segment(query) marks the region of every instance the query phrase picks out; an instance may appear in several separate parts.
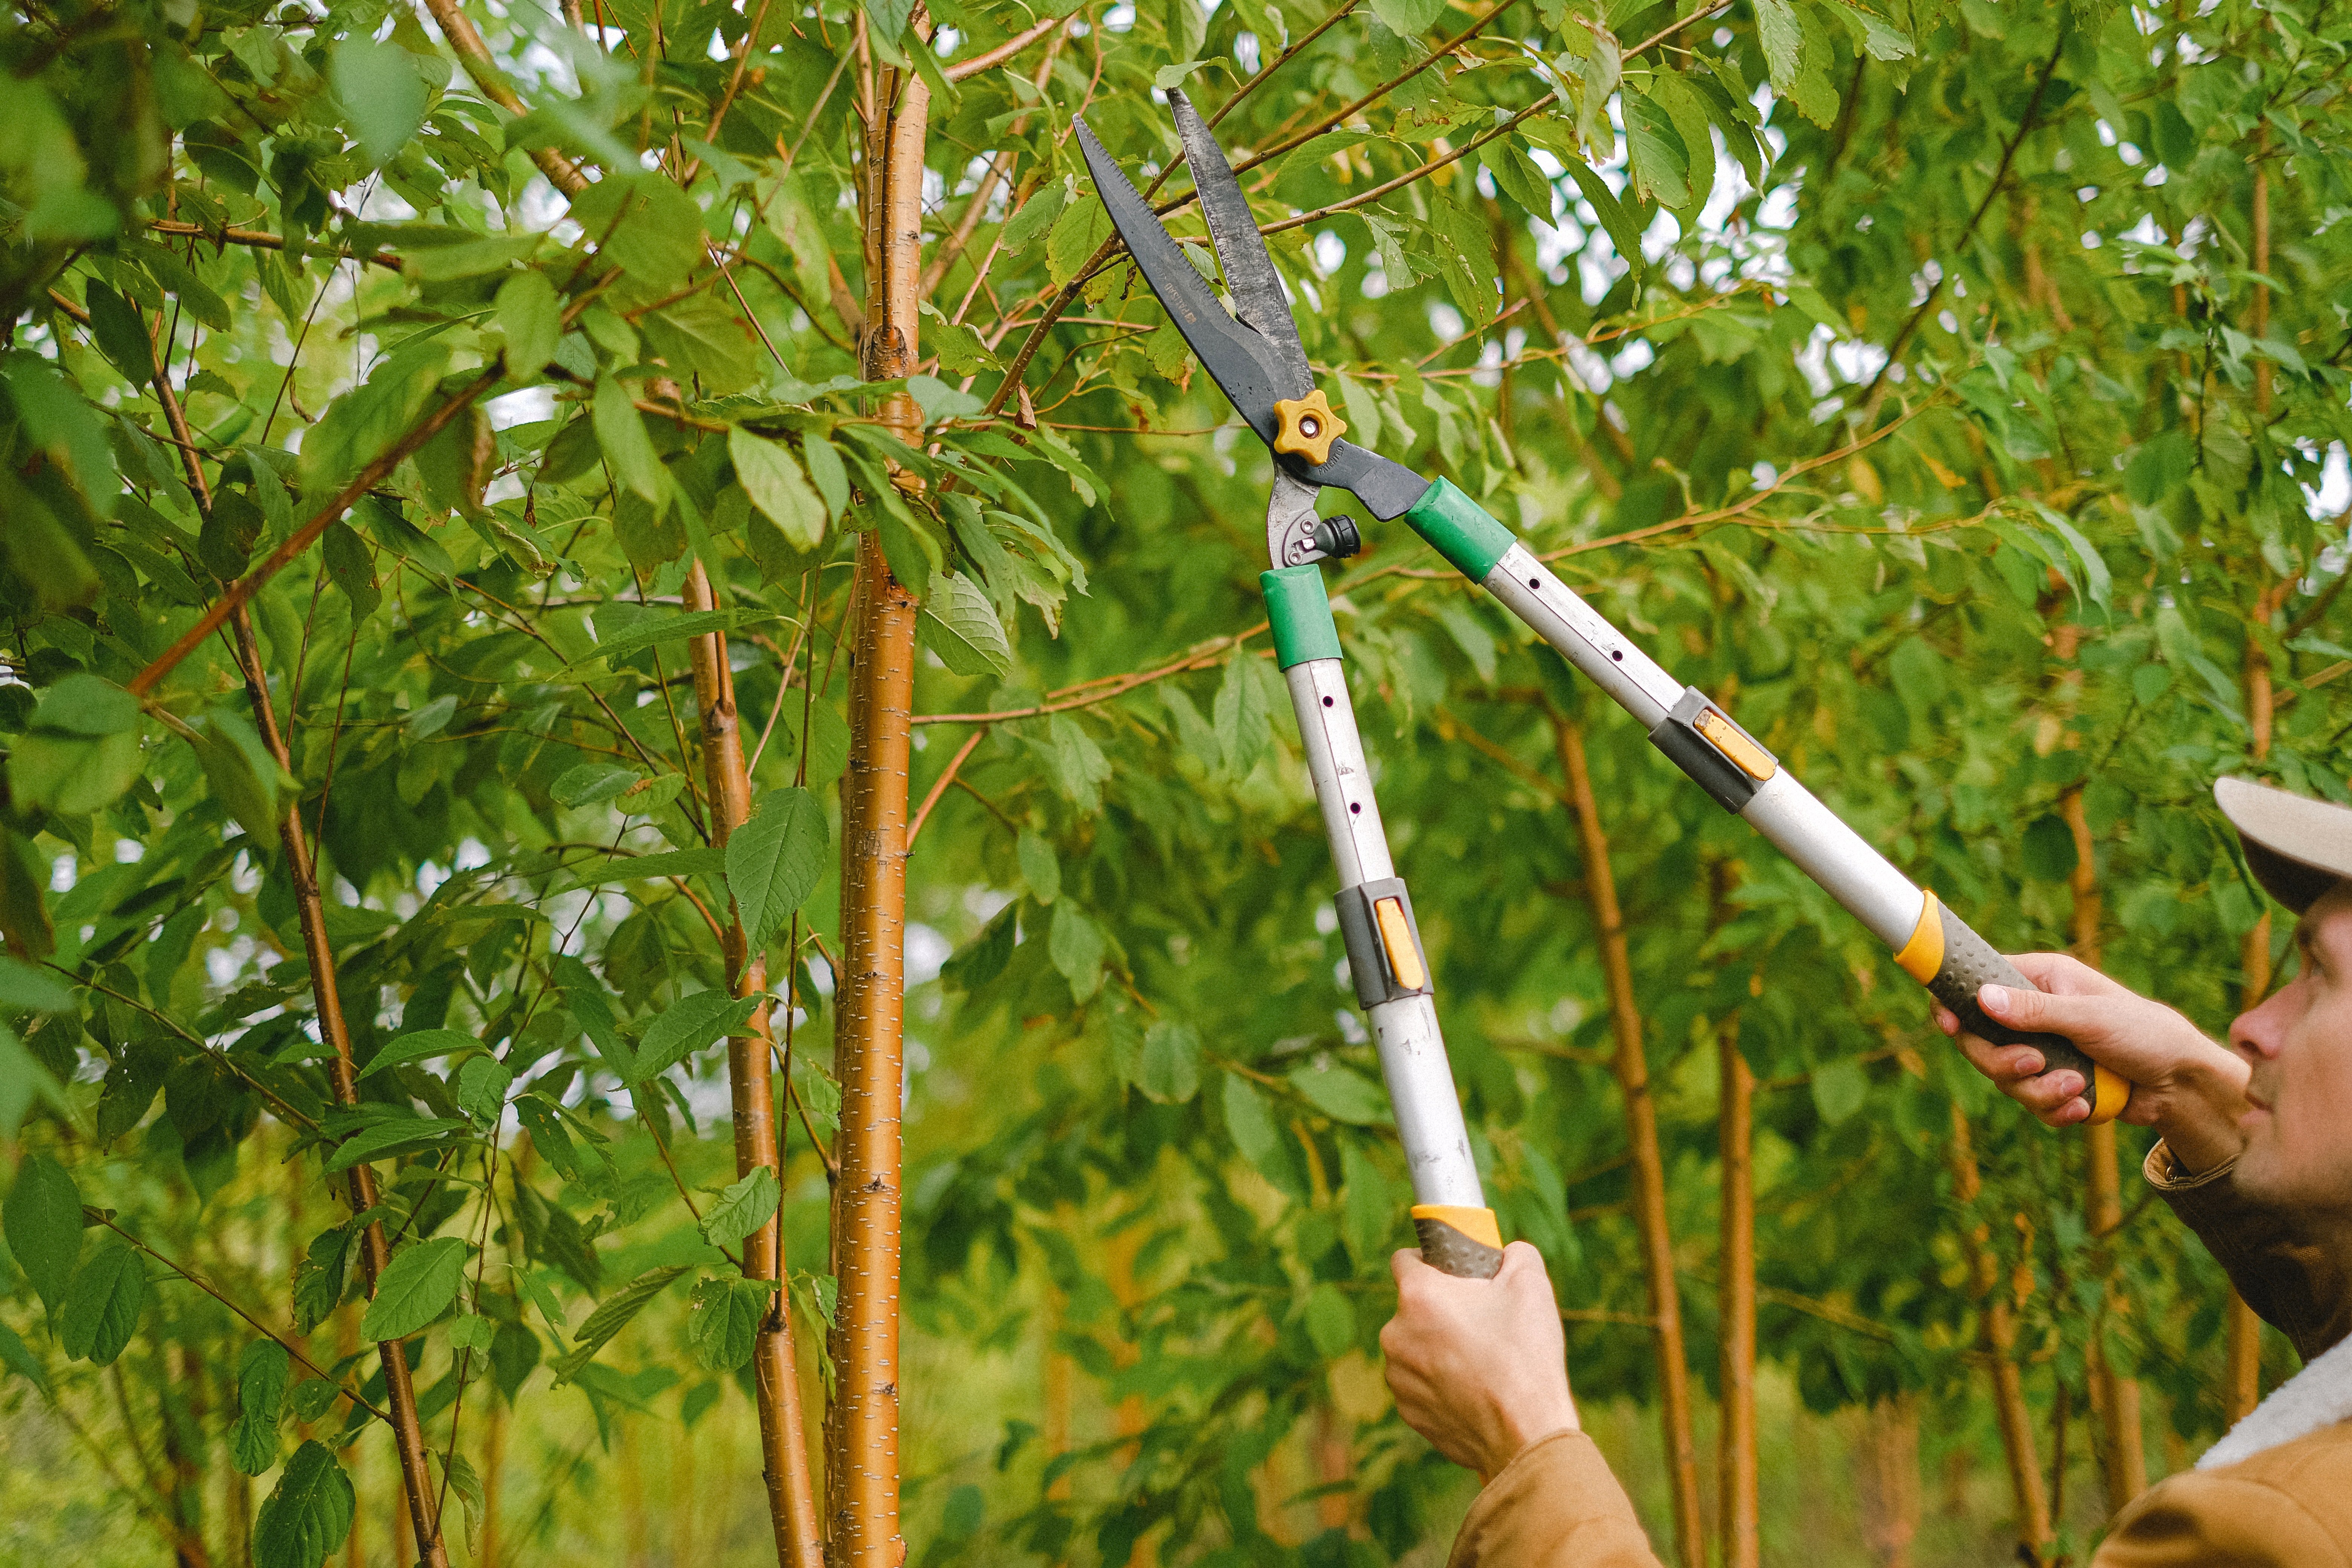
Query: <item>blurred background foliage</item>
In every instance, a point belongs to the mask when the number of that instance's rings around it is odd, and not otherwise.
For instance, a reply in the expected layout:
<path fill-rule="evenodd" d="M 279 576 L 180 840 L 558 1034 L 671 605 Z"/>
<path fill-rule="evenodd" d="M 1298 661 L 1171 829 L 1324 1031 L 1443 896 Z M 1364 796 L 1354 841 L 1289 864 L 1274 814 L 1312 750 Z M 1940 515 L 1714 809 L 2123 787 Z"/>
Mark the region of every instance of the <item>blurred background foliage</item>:
<path fill-rule="evenodd" d="M 2208 787 L 2223 773 L 2345 801 L 2350 26 L 2336 7 L 1745 0 L 15 5 L 0 35 L 0 1126 L 14 1173 L 0 1303 L 5 1555 L 22 1562 L 407 1562 L 414 1546 L 368 1340 L 404 1338 L 454 1560 L 762 1562 L 770 1551 L 746 1361 L 765 1289 L 736 1279 L 730 1249 L 780 1213 L 813 1453 L 833 1370 L 824 1325 L 850 559 L 869 533 L 923 605 L 912 792 L 923 807 L 909 851 L 903 1487 L 912 1560 L 948 1563 L 1433 1563 L 1473 1489 L 1396 1422 L 1377 1377 L 1407 1197 L 1366 1037 L 1344 984 L 1332 877 L 1254 589 L 1266 458 L 1200 376 L 1109 234 L 1069 139 L 1080 112 L 1131 170 L 1156 175 L 1175 151 L 1164 92 L 1182 84 L 1243 169 L 1319 373 L 1362 443 L 1464 486 L 1916 877 L 2011 950 L 2073 947 L 2218 1031 L 2289 946 L 2267 923 Z M 1696 1443 L 1713 1443 L 1726 1178 L 1718 1104 L 1735 1051 L 1755 1081 L 1751 1153 L 1768 1559 L 1979 1563 L 2024 1542 L 2079 1556 L 2137 1462 L 2151 1477 L 2183 1467 L 2224 1426 L 2226 1283 L 2126 1168 L 2145 1148 L 2044 1133 L 1965 1071 L 1863 931 L 1663 763 L 1622 718 L 1400 529 L 1330 574 L 1400 868 L 1418 908 L 1481 1164 L 1509 1234 L 1544 1249 L 1570 1322 L 1570 1369 L 1663 1550 L 1675 1540 L 1651 1291 L 1678 1299 Z M 862 385 L 877 90 L 931 88 L 923 181 L 922 333 L 895 381 Z M 718 932 L 730 897 L 770 955 L 784 1102 L 782 1183 L 736 1179 L 721 1036 L 741 1018 Z M 1587 773 L 1626 937 L 1670 1237 L 1672 1280 L 1645 1280 L 1625 1082 L 1572 773 Z M 715 850 L 688 641 L 718 629 L 732 664 L 761 831 Z M 312 840 L 359 1083 L 341 1109 L 280 837 L 289 813 Z M 373 1165 L 402 1296 L 369 1301 L 338 1172 Z M 1993 1363 L 2017 1368 L 2040 1532 L 2008 1479 Z M 252 654 L 274 709 L 254 708 L 230 625 L 198 618 L 249 584 Z M 908 395 L 919 448 L 874 417 L 878 397 Z M 686 619 L 691 563 L 717 584 L 719 619 Z M 2102 1218 L 2092 1165 L 2124 1166 L 2119 1212 Z"/>

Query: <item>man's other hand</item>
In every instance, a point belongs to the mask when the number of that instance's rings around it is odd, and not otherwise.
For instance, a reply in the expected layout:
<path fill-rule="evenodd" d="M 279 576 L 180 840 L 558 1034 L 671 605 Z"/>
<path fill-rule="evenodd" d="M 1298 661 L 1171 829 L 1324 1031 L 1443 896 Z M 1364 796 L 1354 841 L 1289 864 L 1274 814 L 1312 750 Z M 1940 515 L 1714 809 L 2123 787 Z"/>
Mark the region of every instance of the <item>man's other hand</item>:
<path fill-rule="evenodd" d="M 1381 1333 L 1388 1380 L 1403 1420 L 1449 1458 L 1491 1479 L 1523 1448 L 1539 1438 L 1580 1426 L 1567 1375 L 1561 1320 L 1540 1254 L 1529 1244 L 1515 1241 L 1506 1248 L 1500 1271 L 1489 1280 L 1454 1278 L 1426 1265 L 1415 1251 L 1399 1250 L 1391 1259 L 1399 1291 L 1399 1310 Z"/>
<path fill-rule="evenodd" d="M 2238 1056 L 2208 1038 L 2181 1013 L 2134 993 L 2070 956 L 2057 953 L 2021 953 L 2011 960 L 2039 990 L 1987 985 L 1979 1002 L 1996 1022 L 2021 1031 L 2061 1035 L 2134 1086 L 2123 1120 L 2158 1129 L 2187 1171 L 2208 1171 L 2233 1157 L 2242 1144 L 2236 1120 L 2243 1110 L 2247 1067 Z M 1936 1020 L 1979 1071 L 2048 1125 L 2063 1128 L 2088 1115 L 2082 1074 L 2073 1069 L 2046 1070 L 2042 1052 L 2029 1045 L 1999 1046 L 1961 1030 L 1956 1015 L 1937 1005 Z"/>

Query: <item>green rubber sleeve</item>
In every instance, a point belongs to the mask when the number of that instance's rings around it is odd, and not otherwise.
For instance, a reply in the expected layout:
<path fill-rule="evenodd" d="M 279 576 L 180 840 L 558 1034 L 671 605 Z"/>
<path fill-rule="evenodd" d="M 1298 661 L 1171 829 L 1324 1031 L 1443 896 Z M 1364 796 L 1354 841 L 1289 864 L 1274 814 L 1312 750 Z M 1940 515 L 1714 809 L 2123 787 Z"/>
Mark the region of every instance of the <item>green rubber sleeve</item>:
<path fill-rule="evenodd" d="M 1483 584 L 1505 553 L 1517 542 L 1513 533 L 1449 480 L 1440 477 L 1405 515 L 1407 522 L 1465 577 L 1475 584 Z"/>
<path fill-rule="evenodd" d="M 1276 647 L 1278 668 L 1286 670 L 1302 662 L 1343 657 L 1319 567 L 1310 563 L 1263 573 L 1259 578 Z"/>

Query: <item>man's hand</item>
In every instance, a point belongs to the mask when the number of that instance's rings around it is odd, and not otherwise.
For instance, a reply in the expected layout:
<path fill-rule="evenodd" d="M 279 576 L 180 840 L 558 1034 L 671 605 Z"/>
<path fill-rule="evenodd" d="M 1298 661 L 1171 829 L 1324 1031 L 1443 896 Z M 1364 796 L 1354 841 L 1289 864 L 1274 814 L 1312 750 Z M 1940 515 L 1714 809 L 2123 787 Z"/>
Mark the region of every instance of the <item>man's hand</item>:
<path fill-rule="evenodd" d="M 1580 1426 L 1565 1368 L 1564 1337 L 1558 1309 L 1539 1252 L 1525 1242 L 1507 1246 L 1499 1273 L 1490 1280 L 1454 1279 L 1426 1265 L 1413 1250 L 1398 1250 L 1391 1260 L 1399 1289 L 1399 1311 L 1381 1332 L 1388 1381 L 1404 1421 L 1451 1459 L 1492 1479 L 1521 1449 L 1541 1437 Z"/>
<path fill-rule="evenodd" d="M 2056 1034 L 2071 1040 L 2095 1062 L 2122 1076 L 2134 1086 L 2123 1120 L 2157 1128 L 2185 1169 L 2208 1171 L 2233 1157 L 2242 1144 L 2236 1120 L 2243 1111 L 2248 1067 L 2241 1058 L 2209 1039 L 2179 1012 L 2135 994 L 2067 954 L 2025 952 L 2011 960 L 2039 991 L 1987 985 L 1979 1002 L 1997 1022 L 2022 1031 Z M 1956 1015 L 1938 1005 L 1935 1019 L 1979 1071 L 2048 1125 L 2063 1128 L 2088 1115 L 2082 1074 L 2070 1068 L 2046 1072 L 2043 1055 L 2031 1045 L 1998 1046 L 1960 1029 Z"/>

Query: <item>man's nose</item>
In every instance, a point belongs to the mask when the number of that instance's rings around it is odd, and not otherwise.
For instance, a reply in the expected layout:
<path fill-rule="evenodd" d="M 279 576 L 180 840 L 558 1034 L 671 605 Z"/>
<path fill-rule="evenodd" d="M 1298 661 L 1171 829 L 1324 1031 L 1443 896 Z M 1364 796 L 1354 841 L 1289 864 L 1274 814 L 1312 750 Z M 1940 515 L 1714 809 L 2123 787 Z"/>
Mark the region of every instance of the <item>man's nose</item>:
<path fill-rule="evenodd" d="M 2273 1058 L 2277 1055 L 2285 1032 L 2284 1026 L 2290 1008 L 2289 996 L 2300 981 L 2300 976 L 2255 1006 L 2238 1016 L 2231 1023 L 2229 1038 L 2231 1047 L 2251 1062 Z"/>

